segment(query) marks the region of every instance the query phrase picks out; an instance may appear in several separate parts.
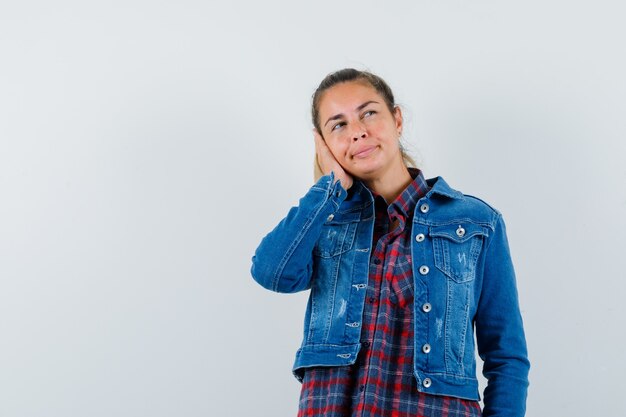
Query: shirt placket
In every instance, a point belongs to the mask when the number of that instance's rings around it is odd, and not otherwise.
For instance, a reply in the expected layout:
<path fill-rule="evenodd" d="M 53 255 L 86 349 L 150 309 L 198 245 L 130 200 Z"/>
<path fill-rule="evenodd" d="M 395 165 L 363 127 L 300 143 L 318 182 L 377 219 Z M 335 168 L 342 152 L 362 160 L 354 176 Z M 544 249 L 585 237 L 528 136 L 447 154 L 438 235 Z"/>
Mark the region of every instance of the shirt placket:
<path fill-rule="evenodd" d="M 388 230 L 392 223 L 390 219 L 394 217 L 393 207 L 389 206 L 389 213 L 377 222 L 384 229 L 375 235 L 379 236 L 370 264 L 370 283 L 366 297 L 367 306 L 365 311 L 369 311 L 368 322 L 363 328 L 362 335 L 362 344 L 366 349 L 367 354 L 363 356 L 362 374 L 359 379 L 359 394 L 361 398 L 356 415 L 360 417 L 364 415 L 366 402 L 362 399 L 369 395 L 375 403 L 366 405 L 372 408 L 376 408 L 376 395 L 369 394 L 375 394 L 383 382 L 383 375 L 377 373 L 384 368 L 382 362 L 382 355 L 373 355 L 374 352 L 384 352 L 384 346 L 385 328 L 389 326 L 387 319 L 391 315 L 390 308 L 390 283 L 393 278 L 395 259 L 392 254 L 393 240 L 399 234 L 401 230 Z M 382 309 L 386 314 L 380 314 Z"/>

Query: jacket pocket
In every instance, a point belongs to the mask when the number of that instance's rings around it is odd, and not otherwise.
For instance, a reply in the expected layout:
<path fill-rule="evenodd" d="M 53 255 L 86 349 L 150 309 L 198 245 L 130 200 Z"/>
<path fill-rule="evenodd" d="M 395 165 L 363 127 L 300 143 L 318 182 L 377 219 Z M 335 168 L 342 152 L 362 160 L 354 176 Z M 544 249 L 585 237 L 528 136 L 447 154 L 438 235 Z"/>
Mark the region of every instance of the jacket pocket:
<path fill-rule="evenodd" d="M 465 376 L 467 371 L 471 370 L 474 347 L 471 327 L 472 305 L 474 304 L 473 283 L 476 277 L 476 269 L 484 239 L 488 234 L 488 228 L 478 224 L 466 221 L 431 227 L 429 234 L 433 240 L 434 260 L 435 266 L 447 277 L 445 285 L 446 291 L 445 328 L 445 354 L 444 359 L 446 373 L 458 376 Z"/>
<path fill-rule="evenodd" d="M 320 235 L 313 250 L 313 254 L 323 258 L 330 258 L 341 254 L 351 249 L 353 245 L 355 237 L 357 225 L 360 218 L 360 213 L 356 211 L 351 212 L 338 212 L 330 215 L 322 227 Z"/>
<path fill-rule="evenodd" d="M 454 281 L 459 283 L 468 282 L 474 280 L 477 261 L 482 247 L 484 237 L 488 236 L 487 228 L 478 224 L 467 222 L 460 222 L 451 224 L 431 227 L 430 232 L 433 241 L 434 257 L 435 264 L 437 268 Z"/>

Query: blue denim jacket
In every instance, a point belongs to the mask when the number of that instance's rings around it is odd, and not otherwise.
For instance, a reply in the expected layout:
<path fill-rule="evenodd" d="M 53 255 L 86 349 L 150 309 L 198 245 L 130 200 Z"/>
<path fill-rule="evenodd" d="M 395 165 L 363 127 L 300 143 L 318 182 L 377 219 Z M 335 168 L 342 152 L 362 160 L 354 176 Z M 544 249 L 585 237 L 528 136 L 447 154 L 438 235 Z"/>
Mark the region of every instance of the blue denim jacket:
<path fill-rule="evenodd" d="M 450 188 L 442 177 L 427 180 L 431 190 L 418 202 L 412 221 L 412 251 L 414 284 L 414 374 L 420 390 L 427 393 L 479 400 L 476 374 L 474 330 L 479 354 L 484 361 L 483 372 L 489 382 L 484 394 L 484 416 L 524 416 L 529 364 L 513 269 L 503 220 L 500 213 L 482 201 Z M 296 356 L 293 373 L 301 381 L 302 369 L 311 366 L 336 366 L 353 364 L 360 348 L 361 323 L 367 284 L 374 223 L 374 207 L 372 193 L 357 179 L 347 193 L 332 173 L 321 178 L 277 226 L 263 238 L 252 259 L 252 276 L 263 287 L 283 294 L 311 289 L 304 322 L 304 338 Z M 426 354 L 422 348 L 426 343 L 432 347 Z"/>

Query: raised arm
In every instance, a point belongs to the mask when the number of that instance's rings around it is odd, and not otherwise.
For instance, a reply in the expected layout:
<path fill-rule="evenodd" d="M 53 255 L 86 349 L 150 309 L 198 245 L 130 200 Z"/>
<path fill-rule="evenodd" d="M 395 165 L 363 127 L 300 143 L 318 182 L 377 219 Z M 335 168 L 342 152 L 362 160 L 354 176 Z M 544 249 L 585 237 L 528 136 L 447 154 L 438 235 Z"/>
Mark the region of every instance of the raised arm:
<path fill-rule="evenodd" d="M 252 260 L 251 274 L 258 283 L 269 290 L 286 293 L 291 293 L 300 291 L 310 288 L 313 264 L 313 248 L 320 235 L 323 224 L 327 217 L 336 211 L 347 196 L 347 192 L 342 186 L 340 181 L 335 181 L 334 172 L 321 177 L 300 200 L 298 206 L 292 207 L 287 215 L 270 233 L 265 236 L 256 250 Z"/>

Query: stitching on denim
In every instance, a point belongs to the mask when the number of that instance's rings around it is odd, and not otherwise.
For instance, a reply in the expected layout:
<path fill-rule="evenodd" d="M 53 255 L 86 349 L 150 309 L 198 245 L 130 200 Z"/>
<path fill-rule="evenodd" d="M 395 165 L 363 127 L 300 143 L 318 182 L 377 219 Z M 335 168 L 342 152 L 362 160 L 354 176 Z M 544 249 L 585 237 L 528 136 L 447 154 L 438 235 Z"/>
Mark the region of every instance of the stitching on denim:
<path fill-rule="evenodd" d="M 462 333 L 460 343 L 459 341 L 460 347 L 459 361 L 460 367 L 460 374 L 465 374 L 464 358 L 466 348 L 466 344 L 467 324 L 469 316 L 469 310 L 470 302 L 469 304 L 470 292 L 470 285 L 468 282 L 465 286 L 465 296 L 466 294 L 464 305 L 464 317 L 462 325 Z"/>
<path fill-rule="evenodd" d="M 337 258 L 334 263 L 335 269 L 332 274 L 334 278 L 334 282 L 332 284 L 332 294 L 330 294 L 330 299 L 335 300 L 336 293 L 337 287 L 337 281 L 339 277 L 338 271 L 343 254 L 339 254 L 336 258 Z M 325 327 L 326 331 L 323 340 L 325 342 L 327 342 L 330 336 L 330 332 L 331 328 L 332 318 L 334 314 L 334 309 L 335 307 L 333 302 L 326 319 Z"/>
<path fill-rule="evenodd" d="M 450 280 L 446 280 L 446 312 L 444 322 L 444 365 L 447 373 L 451 373 L 451 366 L 449 362 L 453 359 L 449 357 L 450 347 L 449 324 L 449 318 L 451 314 L 451 305 L 448 301 L 451 297 L 451 292 L 452 292 Z"/>
<path fill-rule="evenodd" d="M 326 197 L 313 212 L 313 216 L 308 218 L 303 227 L 292 242 L 285 254 L 281 260 L 274 274 L 274 278 L 272 283 L 272 287 L 274 291 L 278 291 L 278 285 L 284 269 L 289 260 L 302 240 L 304 236 L 309 230 L 313 222 L 319 215 L 328 200 L 328 193 Z"/>

